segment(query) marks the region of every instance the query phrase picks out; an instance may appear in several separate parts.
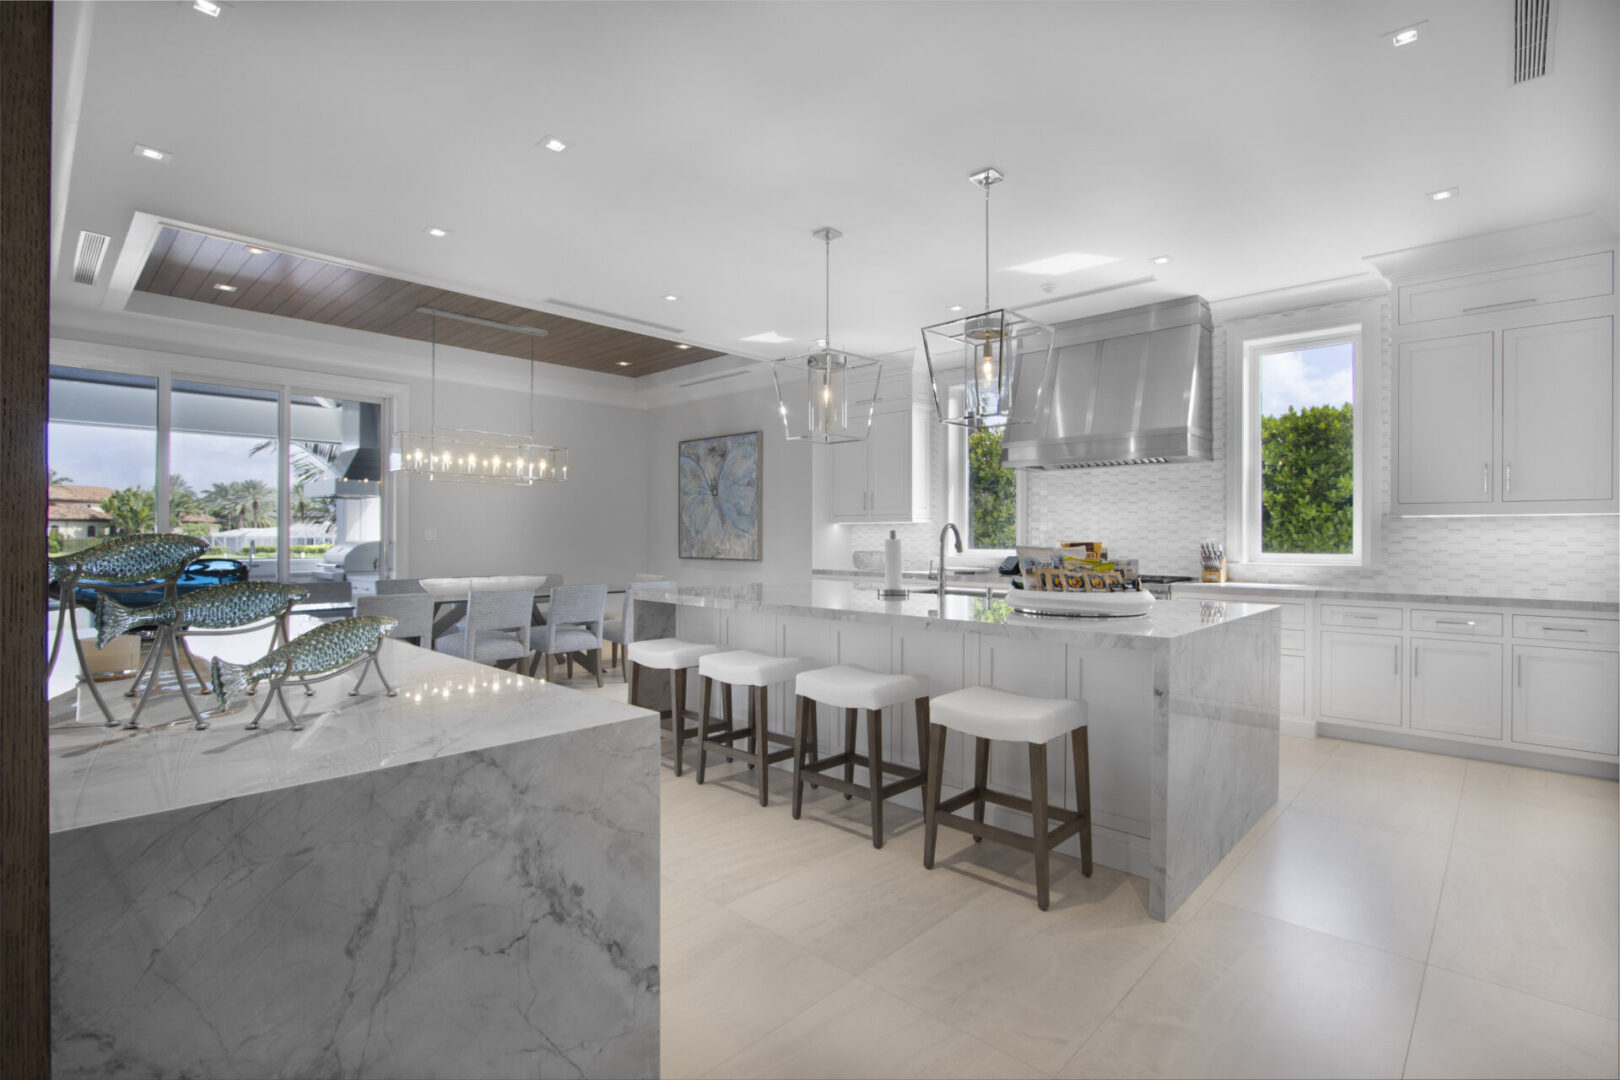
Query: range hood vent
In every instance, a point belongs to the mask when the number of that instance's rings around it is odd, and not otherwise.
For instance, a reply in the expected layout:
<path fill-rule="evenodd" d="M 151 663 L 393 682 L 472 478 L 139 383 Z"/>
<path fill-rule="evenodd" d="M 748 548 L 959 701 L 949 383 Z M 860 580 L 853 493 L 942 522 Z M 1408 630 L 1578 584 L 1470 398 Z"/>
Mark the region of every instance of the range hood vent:
<path fill-rule="evenodd" d="M 1010 467 L 1050 470 L 1207 461 L 1212 459 L 1212 322 L 1207 302 L 1195 295 L 1055 326 L 1052 356 L 1038 382 L 1033 379 L 1015 386 L 1011 420 L 1003 434 L 1003 461 Z"/>

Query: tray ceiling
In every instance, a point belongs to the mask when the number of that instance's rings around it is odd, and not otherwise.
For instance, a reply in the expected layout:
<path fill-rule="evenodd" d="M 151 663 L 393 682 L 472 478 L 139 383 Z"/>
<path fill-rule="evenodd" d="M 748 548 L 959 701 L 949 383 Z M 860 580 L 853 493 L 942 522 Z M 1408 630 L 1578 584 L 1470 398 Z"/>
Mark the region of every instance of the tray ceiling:
<path fill-rule="evenodd" d="M 547 331 L 547 336 L 533 339 L 533 359 L 550 364 L 635 377 L 699 362 L 723 354 L 658 338 L 412 282 L 315 258 L 251 247 L 238 241 L 165 225 L 160 231 L 135 286 L 138 291 L 427 342 L 434 338 L 434 317 L 416 312 L 422 306 Z M 522 358 L 530 356 L 531 335 L 440 318 L 436 330 L 439 344 Z"/>

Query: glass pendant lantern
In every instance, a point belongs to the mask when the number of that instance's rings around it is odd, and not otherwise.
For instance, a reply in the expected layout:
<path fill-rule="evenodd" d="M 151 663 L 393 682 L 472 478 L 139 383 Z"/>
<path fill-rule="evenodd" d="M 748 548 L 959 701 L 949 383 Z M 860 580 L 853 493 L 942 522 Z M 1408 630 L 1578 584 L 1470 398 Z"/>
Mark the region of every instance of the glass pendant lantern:
<path fill-rule="evenodd" d="M 830 329 L 830 243 L 843 234 L 830 226 L 815 230 L 812 235 L 823 241 L 826 251 L 826 329 L 817 351 L 770 362 L 786 438 L 791 441 L 804 440 L 831 444 L 864 440 L 867 436 L 876 402 L 881 361 L 831 347 Z"/>
<path fill-rule="evenodd" d="M 1053 336 L 1052 328 L 1015 311 L 989 306 L 989 188 L 1005 179 L 998 169 L 989 167 L 973 173 L 969 179 L 985 192 L 985 309 L 979 313 L 922 328 L 922 336 L 938 417 L 943 422 L 975 429 L 1027 422 L 1030 415 L 1015 415 L 1015 399 L 1030 393 L 1038 396 L 1051 351 Z"/>

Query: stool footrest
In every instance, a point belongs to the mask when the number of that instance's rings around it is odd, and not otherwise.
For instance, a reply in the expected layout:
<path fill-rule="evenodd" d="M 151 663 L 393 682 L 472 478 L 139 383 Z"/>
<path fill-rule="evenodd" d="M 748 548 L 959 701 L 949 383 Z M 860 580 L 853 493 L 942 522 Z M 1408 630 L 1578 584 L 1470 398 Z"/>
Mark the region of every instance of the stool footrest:
<path fill-rule="evenodd" d="M 865 798 L 869 797 L 871 792 L 869 786 L 835 777 L 817 775 L 815 779 L 806 781 L 844 794 Z M 891 783 L 883 785 L 880 790 L 883 798 L 887 799 L 922 785 L 924 778 L 921 772 L 913 770 L 914 775 L 909 775 Z"/>
<path fill-rule="evenodd" d="M 849 763 L 870 769 L 869 756 L 847 751 L 831 757 L 806 761 L 802 767 L 805 772 L 818 772 Z M 882 772 L 906 778 L 920 777 L 924 776 L 924 769 L 886 761 L 881 766 Z"/>
<path fill-rule="evenodd" d="M 972 805 L 980 794 L 977 789 L 969 789 L 941 802 L 936 810 L 938 824 L 964 831 L 976 836 L 998 840 L 1033 852 L 1033 841 L 1030 837 L 994 826 L 982 824 L 956 815 L 952 812 Z M 1065 808 L 1048 805 L 1048 818 L 1062 822 L 1058 827 L 1049 831 L 1047 836 L 1048 847 L 1055 847 L 1078 833 L 1086 823 L 1085 817 Z M 1032 814 L 1033 806 L 1031 800 L 988 789 L 983 792 L 983 798 L 986 803 Z"/>

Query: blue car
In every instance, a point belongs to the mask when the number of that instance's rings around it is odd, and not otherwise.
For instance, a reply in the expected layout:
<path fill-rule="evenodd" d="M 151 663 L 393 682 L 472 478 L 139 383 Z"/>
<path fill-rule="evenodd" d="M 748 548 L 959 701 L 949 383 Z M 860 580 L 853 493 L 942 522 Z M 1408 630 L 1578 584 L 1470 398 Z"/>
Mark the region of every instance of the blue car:
<path fill-rule="evenodd" d="M 224 584 L 249 581 L 249 568 L 247 564 L 235 559 L 214 557 L 201 559 L 189 564 L 178 579 L 177 588 L 180 594 Z M 132 608 L 144 608 L 161 602 L 164 598 L 164 590 L 162 581 L 151 582 L 151 588 L 138 592 L 117 592 L 112 594 L 122 605 Z M 81 582 L 75 593 L 77 604 L 93 610 L 97 600 L 96 582 Z"/>

